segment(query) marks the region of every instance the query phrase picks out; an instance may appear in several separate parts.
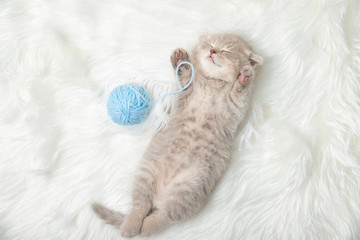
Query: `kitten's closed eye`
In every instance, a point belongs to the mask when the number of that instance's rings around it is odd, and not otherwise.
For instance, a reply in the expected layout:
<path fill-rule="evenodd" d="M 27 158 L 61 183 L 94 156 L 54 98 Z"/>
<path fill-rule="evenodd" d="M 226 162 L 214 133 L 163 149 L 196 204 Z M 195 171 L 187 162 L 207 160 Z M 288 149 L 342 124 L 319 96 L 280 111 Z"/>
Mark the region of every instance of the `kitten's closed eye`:
<path fill-rule="evenodd" d="M 211 49 L 214 49 L 214 46 L 213 45 L 203 41 L 201 42 L 206 45 Z M 232 52 L 231 52 L 226 49 L 221 49 L 220 52 L 223 53 L 227 53 L 232 54 Z"/>
<path fill-rule="evenodd" d="M 221 53 L 224 53 L 233 54 L 233 53 L 227 50 L 221 50 Z"/>
<path fill-rule="evenodd" d="M 221 49 L 220 52 L 223 53 L 227 53 L 231 54 L 233 53 L 225 49 Z M 205 44 L 211 48 L 209 49 L 215 49 L 215 47 L 213 45 L 206 43 Z"/>
<path fill-rule="evenodd" d="M 214 46 L 206 42 L 202 41 L 202 43 L 210 47 L 211 48 L 215 47 Z"/>

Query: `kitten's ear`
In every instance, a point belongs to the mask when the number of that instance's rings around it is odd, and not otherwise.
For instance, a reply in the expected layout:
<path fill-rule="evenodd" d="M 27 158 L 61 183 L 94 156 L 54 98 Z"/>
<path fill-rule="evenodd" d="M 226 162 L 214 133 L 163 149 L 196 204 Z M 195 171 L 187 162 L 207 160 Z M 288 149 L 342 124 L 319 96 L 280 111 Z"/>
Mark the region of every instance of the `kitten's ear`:
<path fill-rule="evenodd" d="M 263 58 L 258 55 L 254 54 L 255 53 L 250 53 L 249 58 L 250 63 L 252 67 L 254 67 L 258 65 L 262 65 L 263 63 Z"/>

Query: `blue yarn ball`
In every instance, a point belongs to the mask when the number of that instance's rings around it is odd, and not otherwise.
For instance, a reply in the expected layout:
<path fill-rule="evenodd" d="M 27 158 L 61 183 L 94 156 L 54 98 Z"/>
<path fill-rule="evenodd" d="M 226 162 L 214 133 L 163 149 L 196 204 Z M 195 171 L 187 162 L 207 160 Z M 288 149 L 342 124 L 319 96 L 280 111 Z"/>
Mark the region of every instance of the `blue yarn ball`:
<path fill-rule="evenodd" d="M 110 94 L 107 104 L 108 113 L 114 122 L 123 125 L 130 125 L 137 124 L 143 121 L 147 115 L 150 105 L 150 98 L 146 91 L 143 87 L 130 84 L 126 84 L 118 87 L 113 90 Z"/>

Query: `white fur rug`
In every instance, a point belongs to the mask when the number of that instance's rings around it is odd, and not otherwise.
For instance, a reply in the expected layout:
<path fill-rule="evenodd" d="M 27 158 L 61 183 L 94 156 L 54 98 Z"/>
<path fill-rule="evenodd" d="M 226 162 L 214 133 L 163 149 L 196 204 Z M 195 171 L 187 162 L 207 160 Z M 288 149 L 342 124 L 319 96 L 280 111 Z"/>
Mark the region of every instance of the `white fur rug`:
<path fill-rule="evenodd" d="M 121 239 L 119 231 L 101 222 L 90 209 L 90 202 L 99 201 L 109 207 L 126 213 L 130 210 L 132 177 L 151 137 L 158 128 L 166 124 L 166 111 L 171 105 L 171 97 L 156 105 L 144 124 L 128 128 L 114 124 L 107 115 L 106 104 L 110 91 L 122 83 L 135 82 L 146 86 L 154 97 L 172 89 L 175 80 L 169 57 L 173 49 L 180 47 L 191 49 L 200 33 L 230 32 L 242 35 L 266 61 L 257 75 L 252 108 L 248 122 L 238 137 L 231 166 L 203 211 L 193 219 L 174 226 L 151 238 L 161 240 L 281 239 L 360 239 L 360 1 L 322 0 L 292 1 L 227 1 L 215 0 L 191 1 L 137 1 L 63 0 L 53 1 L 31 0 L 3 0 L 0 6 L 0 239 L 64 239 L 68 240 L 91 239 Z"/>

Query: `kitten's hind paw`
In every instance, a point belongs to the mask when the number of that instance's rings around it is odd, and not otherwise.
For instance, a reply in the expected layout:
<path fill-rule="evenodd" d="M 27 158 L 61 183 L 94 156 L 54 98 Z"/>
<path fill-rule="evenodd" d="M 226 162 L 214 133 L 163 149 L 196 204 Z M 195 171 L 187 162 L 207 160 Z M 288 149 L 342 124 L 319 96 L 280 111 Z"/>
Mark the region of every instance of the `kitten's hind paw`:
<path fill-rule="evenodd" d="M 171 60 L 172 65 L 175 69 L 181 62 L 185 61 L 189 61 L 189 56 L 186 50 L 179 48 L 174 50 L 170 58 Z M 187 65 L 184 67 L 189 68 L 189 66 Z"/>
<path fill-rule="evenodd" d="M 131 238 L 139 234 L 141 229 L 142 221 L 136 221 L 138 222 L 131 221 L 133 222 L 127 221 L 120 227 L 120 230 L 122 237 L 127 238 Z"/>

